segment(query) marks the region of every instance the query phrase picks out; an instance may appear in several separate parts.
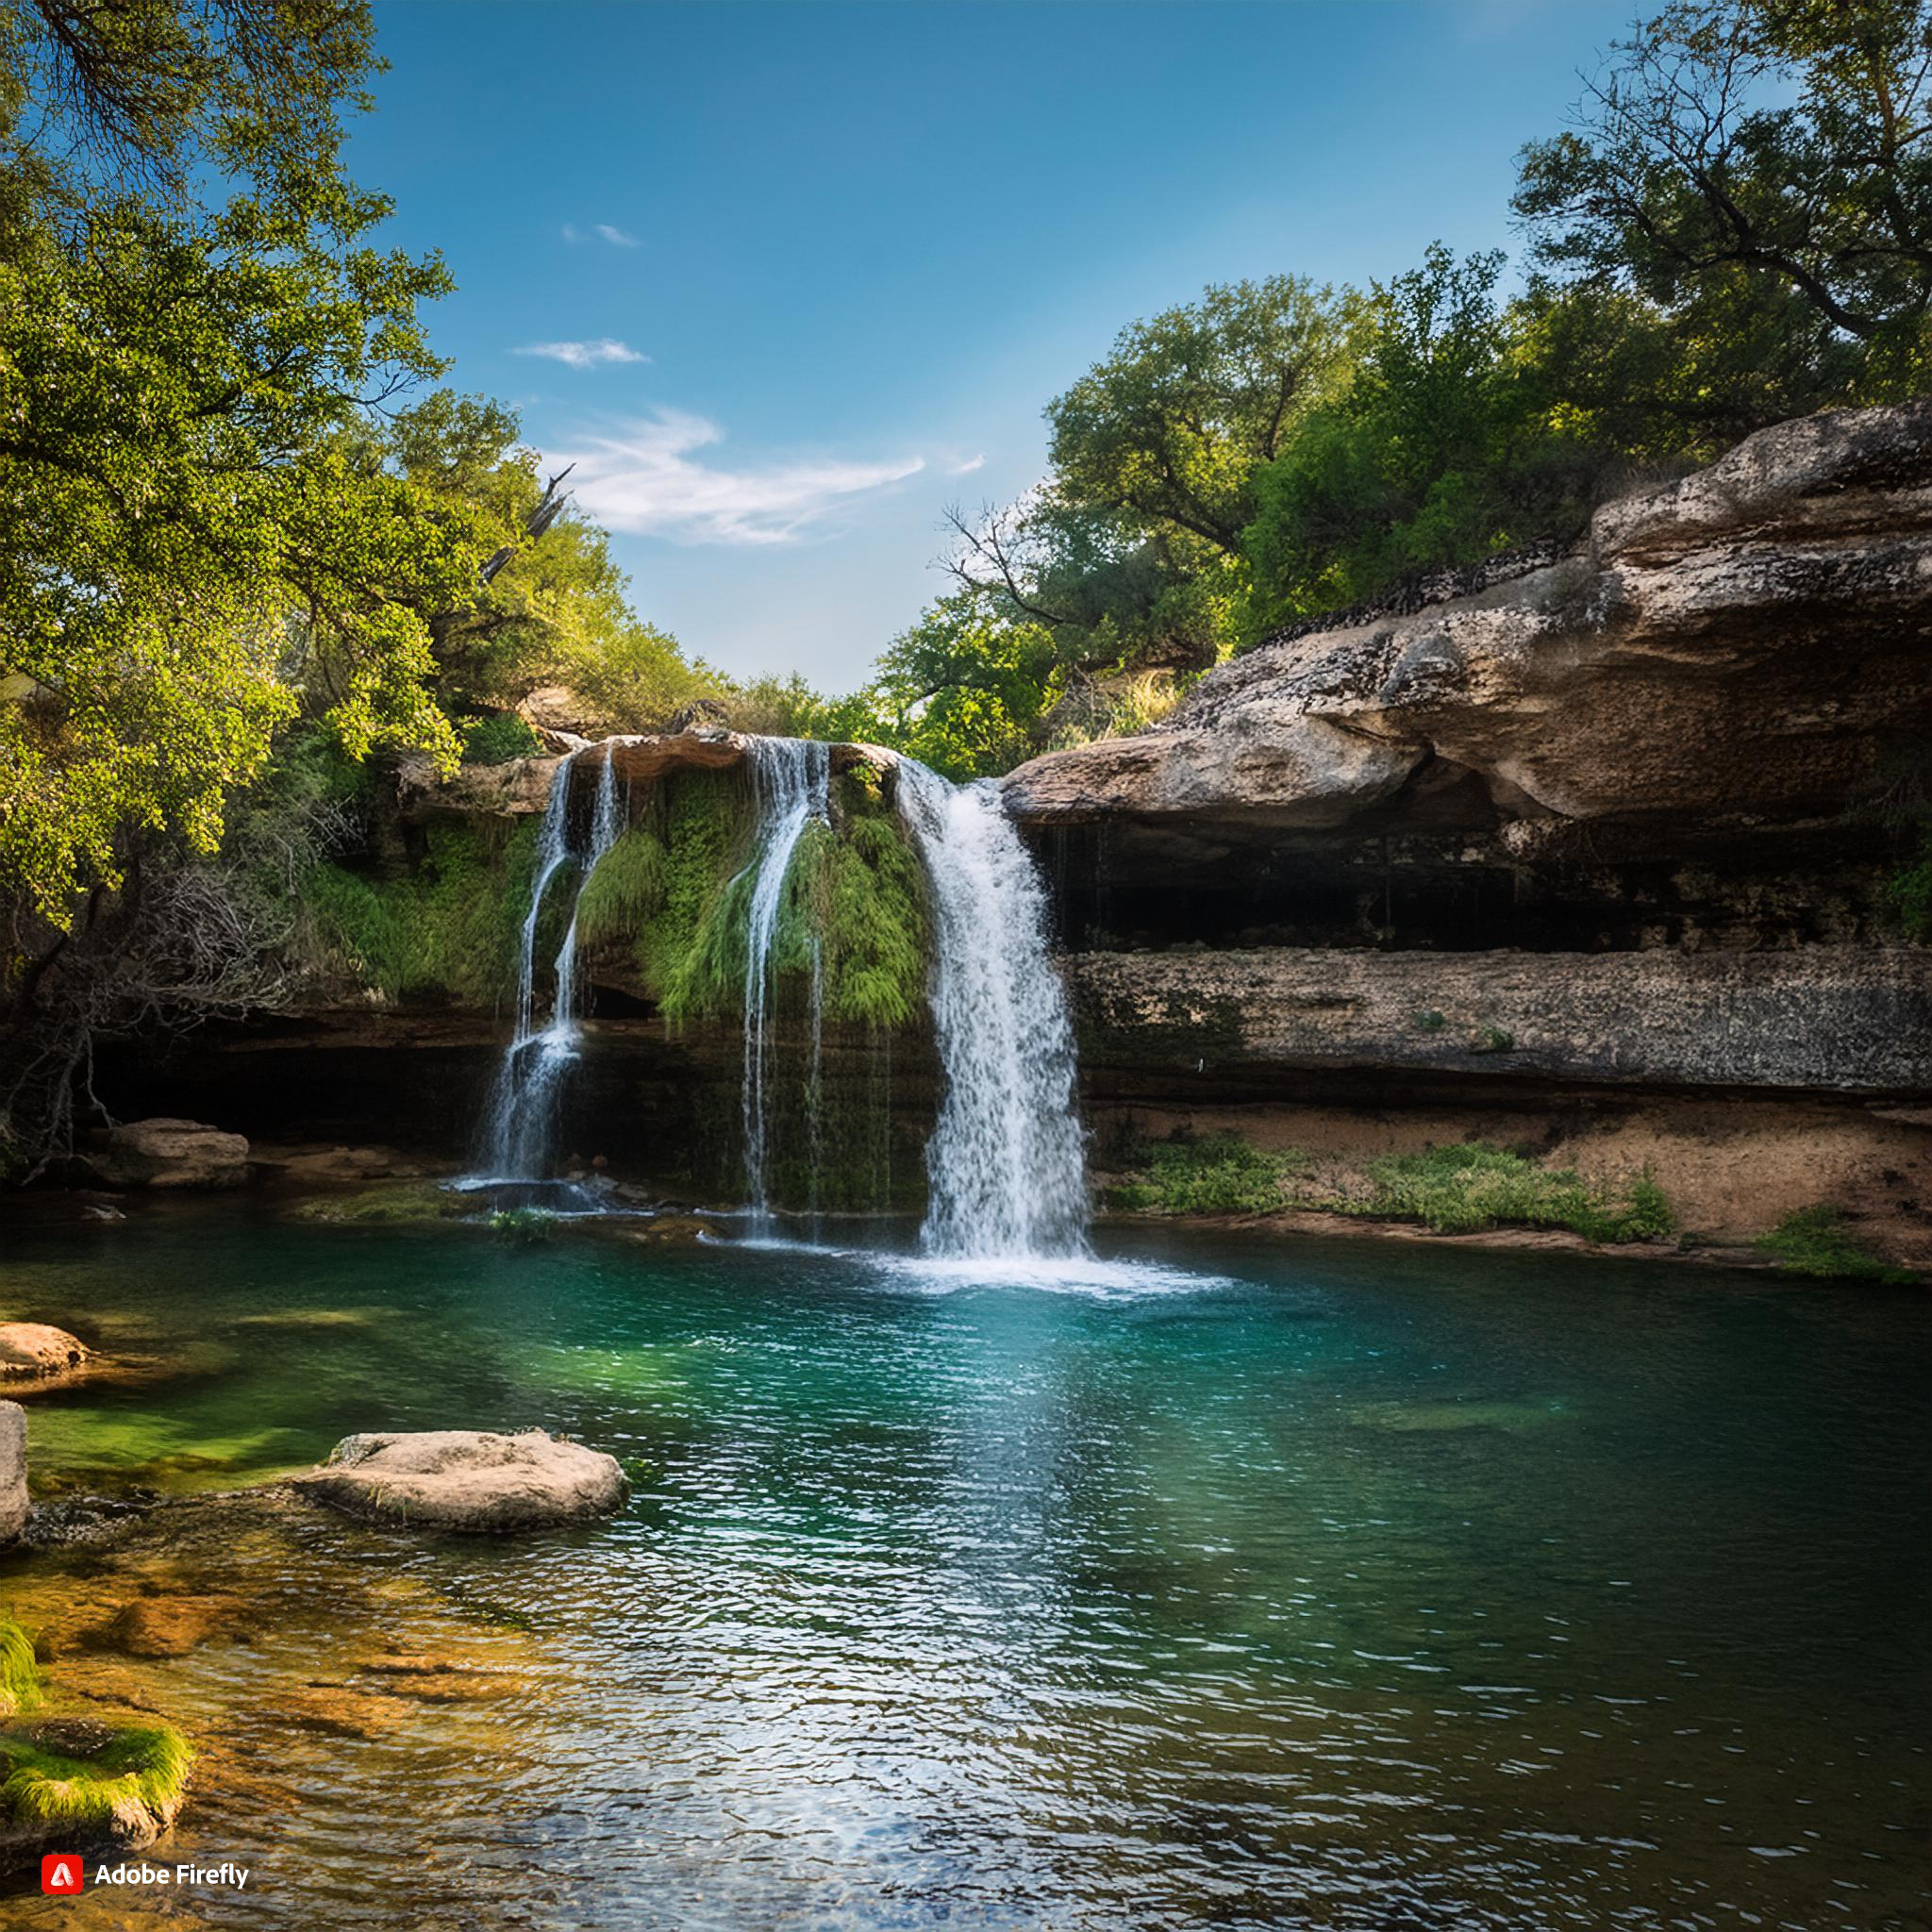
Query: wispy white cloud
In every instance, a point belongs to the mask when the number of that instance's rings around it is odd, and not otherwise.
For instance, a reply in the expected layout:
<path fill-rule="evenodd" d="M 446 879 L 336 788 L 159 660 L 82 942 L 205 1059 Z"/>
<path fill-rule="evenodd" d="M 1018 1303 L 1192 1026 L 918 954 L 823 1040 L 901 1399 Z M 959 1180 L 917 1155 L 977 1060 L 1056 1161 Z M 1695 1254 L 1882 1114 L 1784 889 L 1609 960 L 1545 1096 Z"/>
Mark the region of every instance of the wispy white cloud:
<path fill-rule="evenodd" d="M 631 364 L 647 362 L 652 358 L 617 339 L 600 338 L 589 341 L 563 341 L 533 343 L 514 349 L 516 355 L 551 359 L 577 369 L 588 369 L 608 364 Z"/>
<path fill-rule="evenodd" d="M 578 227 L 575 224 L 565 224 L 561 231 L 563 239 L 569 243 L 575 244 L 594 240 L 603 242 L 612 246 L 628 249 L 641 247 L 641 240 L 618 226 L 606 223 L 597 223 L 586 229 Z"/>
<path fill-rule="evenodd" d="M 867 462 L 812 457 L 730 468 L 697 460 L 697 453 L 724 441 L 721 426 L 698 415 L 668 409 L 625 425 L 575 449 L 546 452 L 556 462 L 574 461 L 573 482 L 577 500 L 591 516 L 612 529 L 654 535 L 684 544 L 765 545 L 797 541 L 856 497 L 910 476 L 925 467 L 920 457 Z"/>
<path fill-rule="evenodd" d="M 955 463 L 949 467 L 948 474 L 957 476 L 972 474 L 983 468 L 987 460 L 986 453 L 981 452 L 967 459 Z"/>

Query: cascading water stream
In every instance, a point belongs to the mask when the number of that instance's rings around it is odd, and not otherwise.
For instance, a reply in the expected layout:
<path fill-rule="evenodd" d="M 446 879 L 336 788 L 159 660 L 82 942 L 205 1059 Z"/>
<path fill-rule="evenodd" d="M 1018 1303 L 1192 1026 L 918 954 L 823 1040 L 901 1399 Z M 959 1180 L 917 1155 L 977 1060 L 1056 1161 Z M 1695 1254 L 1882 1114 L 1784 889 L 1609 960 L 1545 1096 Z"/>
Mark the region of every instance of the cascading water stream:
<path fill-rule="evenodd" d="M 829 820 L 830 747 L 817 741 L 760 737 L 750 740 L 750 761 L 758 810 L 758 845 L 751 868 L 753 882 L 747 925 L 743 1031 L 742 1121 L 747 1193 L 756 1235 L 770 1233 L 768 1082 L 772 978 L 771 955 L 784 883 L 795 848 L 808 822 Z M 819 1072 L 815 1064 L 811 1077 L 815 1087 Z"/>
<path fill-rule="evenodd" d="M 929 1001 L 946 1085 L 938 1124 L 927 1149 L 929 1197 L 921 1245 L 935 1257 L 1036 1260 L 1085 1257 L 1088 1210 L 1081 1130 L 1075 1114 L 1075 1051 L 1063 990 L 1047 956 L 1046 897 L 1038 872 L 991 783 L 955 787 L 913 759 L 900 759 L 896 786 L 898 808 L 920 852 L 930 885 L 935 923 L 935 956 Z"/>
<path fill-rule="evenodd" d="M 613 762 L 607 743 L 601 762 L 587 846 L 578 852 L 571 843 L 570 794 L 575 765 L 582 751 L 568 753 L 556 771 L 540 834 L 531 904 L 524 925 L 516 1030 L 505 1053 L 492 1101 L 482 1177 L 496 1180 L 543 1179 L 558 1089 L 577 1049 L 576 914 L 575 903 L 566 934 L 554 963 L 555 991 L 550 1018 L 541 1029 L 534 1023 L 537 931 L 545 893 L 557 872 L 574 860 L 579 864 L 578 891 L 622 833 L 624 817 Z"/>

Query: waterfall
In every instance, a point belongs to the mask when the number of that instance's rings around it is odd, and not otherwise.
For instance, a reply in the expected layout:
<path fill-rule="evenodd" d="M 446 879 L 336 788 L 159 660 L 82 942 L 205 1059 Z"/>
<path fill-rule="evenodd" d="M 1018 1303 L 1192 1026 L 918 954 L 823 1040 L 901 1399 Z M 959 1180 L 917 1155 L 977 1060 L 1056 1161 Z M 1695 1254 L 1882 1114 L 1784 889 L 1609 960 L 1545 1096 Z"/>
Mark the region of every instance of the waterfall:
<path fill-rule="evenodd" d="M 622 833 L 624 820 L 613 758 L 605 745 L 587 843 L 580 851 L 572 844 L 570 805 L 574 768 L 582 751 L 568 753 L 556 770 L 540 831 L 531 902 L 523 928 L 516 1028 L 499 1069 L 491 1112 L 483 1174 L 491 1179 L 543 1179 L 558 1091 L 577 1049 L 576 918 L 575 904 L 565 937 L 554 962 L 555 990 L 550 1018 L 540 1029 L 534 1020 L 537 933 L 545 892 L 558 871 L 574 860 L 579 864 L 578 891 Z"/>
<path fill-rule="evenodd" d="M 902 758 L 896 786 L 898 808 L 917 845 L 929 880 L 935 918 L 935 958 L 929 1000 L 946 1085 L 939 1120 L 927 1150 L 929 1202 L 921 1242 L 930 1256 L 958 1258 L 1048 1258 L 1085 1256 L 1087 1207 L 1082 1138 L 1074 1108 L 1075 1054 L 1063 990 L 1047 956 L 1045 895 L 1037 870 L 991 782 L 956 788 L 921 764 Z"/>
<path fill-rule="evenodd" d="M 768 1082 L 772 979 L 770 958 L 784 883 L 797 843 L 808 822 L 829 820 L 830 746 L 818 741 L 759 737 L 750 740 L 750 760 L 758 814 L 758 847 L 749 868 L 753 882 L 747 925 L 743 1020 L 742 1118 L 747 1192 L 757 1232 L 770 1231 Z"/>

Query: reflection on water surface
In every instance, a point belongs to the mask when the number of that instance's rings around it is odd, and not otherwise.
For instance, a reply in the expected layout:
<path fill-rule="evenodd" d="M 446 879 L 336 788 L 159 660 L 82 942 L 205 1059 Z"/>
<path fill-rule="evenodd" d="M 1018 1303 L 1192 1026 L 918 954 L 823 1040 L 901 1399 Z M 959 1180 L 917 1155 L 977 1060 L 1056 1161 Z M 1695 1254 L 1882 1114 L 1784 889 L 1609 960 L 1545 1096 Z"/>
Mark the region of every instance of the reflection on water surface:
<path fill-rule="evenodd" d="M 60 1675 L 166 1708 L 208 1745 L 194 1803 L 166 1856 L 255 1867 L 247 1892 L 182 1895 L 160 1924 L 260 1928 L 1052 1927 L 1406 1927 L 1920 1926 L 1932 1922 L 1924 1606 L 1932 1526 L 1923 1463 L 1932 1324 L 1920 1300 L 1644 1266 L 1373 1244 L 1187 1243 L 1058 1277 L 1000 1284 L 861 1253 L 632 1247 L 588 1238 L 508 1250 L 469 1231 L 297 1227 L 228 1205 L 16 1242 L 7 1297 L 17 1314 L 74 1318 L 147 1372 L 37 1401 L 30 1420 L 40 1479 L 83 1488 L 147 1482 L 179 1497 L 313 1459 L 353 1428 L 545 1424 L 634 1460 L 638 1493 L 614 1524 L 518 1543 L 417 1541 L 260 1497 L 159 1508 L 125 1544 L 6 1558 L 0 1598 L 50 1632 Z M 90 1638 L 137 1595 L 211 1606 L 181 1655 L 126 1659 Z M 143 1921 L 126 1893 L 75 1905 L 23 1895 L 0 1903 L 7 1924 L 90 1928 Z"/>

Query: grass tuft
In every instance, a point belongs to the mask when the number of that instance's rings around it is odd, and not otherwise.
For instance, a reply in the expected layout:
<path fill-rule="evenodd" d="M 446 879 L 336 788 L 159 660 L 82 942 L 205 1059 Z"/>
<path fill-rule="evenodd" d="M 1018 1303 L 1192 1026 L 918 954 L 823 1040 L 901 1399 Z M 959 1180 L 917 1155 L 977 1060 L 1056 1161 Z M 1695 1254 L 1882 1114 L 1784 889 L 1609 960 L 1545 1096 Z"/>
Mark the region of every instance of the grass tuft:
<path fill-rule="evenodd" d="M 32 1641 L 16 1622 L 0 1617 L 0 1719 L 30 1713 L 40 1707 L 42 1700 L 41 1676 Z"/>
<path fill-rule="evenodd" d="M 1861 1244 L 1844 1226 L 1841 1210 L 1830 1206 L 1820 1206 L 1789 1214 L 1775 1229 L 1758 1238 L 1756 1246 L 1777 1260 L 1781 1273 L 1819 1278 L 1866 1280 L 1899 1286 L 1914 1285 L 1918 1277 L 1910 1271 L 1886 1261 Z"/>
<path fill-rule="evenodd" d="M 1570 1169 L 1548 1170 L 1512 1152 L 1475 1143 L 1456 1143 L 1415 1153 L 1388 1156 L 1368 1164 L 1371 1191 L 1366 1198 L 1334 1203 L 1341 1210 L 1374 1218 L 1420 1221 L 1438 1233 L 1474 1233 L 1503 1224 L 1565 1228 L 1596 1242 L 1626 1242 L 1658 1238 L 1672 1232 L 1675 1220 L 1660 1187 L 1646 1172 L 1618 1196 L 1594 1186 Z"/>
<path fill-rule="evenodd" d="M 1107 1205 L 1119 1208 L 1172 1214 L 1261 1214 L 1284 1208 L 1283 1181 L 1307 1165 L 1307 1157 L 1293 1150 L 1265 1151 L 1254 1147 L 1238 1134 L 1230 1132 L 1200 1138 L 1181 1133 L 1164 1141 L 1140 1141 L 1129 1149 L 1126 1162 L 1136 1177 L 1107 1191 Z"/>
<path fill-rule="evenodd" d="M 70 1718 L 56 1717 L 0 1731 L 0 1820 L 87 1829 L 112 1826 L 130 1806 L 140 1806 L 166 1819 L 178 1805 L 195 1752 L 174 1726 L 142 1716 L 118 1722 L 91 1712 Z M 42 1708 L 46 1700 L 31 1641 L 12 1619 L 0 1616 L 0 1716 L 13 1720 Z"/>

